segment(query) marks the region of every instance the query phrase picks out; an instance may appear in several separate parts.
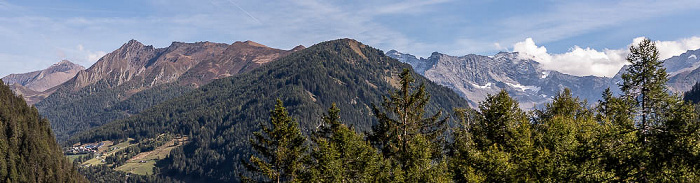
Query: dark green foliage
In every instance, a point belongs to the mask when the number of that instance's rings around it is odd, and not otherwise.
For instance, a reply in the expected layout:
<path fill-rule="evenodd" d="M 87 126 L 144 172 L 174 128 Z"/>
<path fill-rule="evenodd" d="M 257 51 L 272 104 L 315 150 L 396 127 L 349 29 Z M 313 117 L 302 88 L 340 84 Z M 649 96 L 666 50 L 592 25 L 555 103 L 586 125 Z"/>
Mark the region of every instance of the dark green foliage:
<path fill-rule="evenodd" d="M 219 182 L 237 181 L 239 173 L 244 169 L 238 160 L 245 159 L 252 153 L 248 140 L 253 132 L 259 130 L 257 125 L 269 118 L 267 111 L 273 107 L 275 98 L 280 98 L 286 105 L 291 117 L 299 120 L 301 133 L 310 134 L 320 122 L 319 117 L 335 102 L 340 110 L 339 114 L 345 124 L 359 131 L 368 131 L 377 120 L 372 116 L 371 103 L 381 103 L 381 97 L 391 90 L 399 88 L 399 74 L 409 66 L 386 56 L 380 51 L 352 40 L 344 39 L 321 43 L 294 53 L 244 74 L 217 80 L 192 92 L 157 105 L 127 119 L 115 121 L 75 137 L 71 142 L 79 140 L 84 142 L 131 137 L 137 139 L 149 138 L 166 132 L 188 135 L 191 139 L 189 143 L 172 151 L 161 172 L 168 175 Z M 438 111 L 467 106 L 467 102 L 449 89 L 433 83 L 412 72 L 417 83 L 425 83 L 425 91 L 433 96 L 425 107 L 426 113 L 433 114 Z"/>
<path fill-rule="evenodd" d="M 682 181 L 697 180 L 698 156 L 698 148 L 700 144 L 698 137 L 698 123 L 697 114 L 691 105 L 685 103 L 677 96 L 669 94 L 666 88 L 667 75 L 661 61 L 658 60 L 658 53 L 654 43 L 647 39 L 629 49 L 631 53 L 627 59 L 632 65 L 627 73 L 623 74 L 623 84 L 620 89 L 625 93 L 618 98 L 612 96 L 608 93 L 604 93 L 604 98 L 599 107 L 599 118 L 607 130 L 601 138 L 601 144 L 605 145 L 604 158 L 604 166 L 615 173 L 615 180 L 644 182 L 651 181 Z"/>
<path fill-rule="evenodd" d="M 17 96 L 0 80 L 0 182 L 86 182 L 84 178 L 77 173 L 76 167 L 71 164 L 64 156 L 56 142 L 49 125 L 49 121 L 40 117 L 36 108 L 28 106 L 22 98 Z"/>
<path fill-rule="evenodd" d="M 113 120 L 122 119 L 164 101 L 181 95 L 192 90 L 192 88 L 178 85 L 173 83 L 160 85 L 152 88 L 141 91 L 130 96 L 122 96 L 129 91 L 140 88 L 141 86 L 132 82 L 113 88 L 107 83 L 99 82 L 74 92 L 71 88 L 60 88 L 55 93 L 35 105 L 42 115 L 52 121 L 52 129 L 54 130 L 59 141 L 65 141 L 72 135 L 85 130 L 102 125 Z"/>
<path fill-rule="evenodd" d="M 381 110 L 373 105 L 373 112 L 377 119 L 379 124 L 373 126 L 372 134 L 369 136 L 369 140 L 381 151 L 385 158 L 398 168 L 402 172 L 391 172 L 392 174 L 397 175 L 405 174 L 402 181 L 411 182 L 427 182 L 440 181 L 441 178 L 445 178 L 447 173 L 444 166 L 440 163 L 442 156 L 442 149 L 444 141 L 444 134 L 447 118 L 439 119 L 441 115 L 440 111 L 431 116 L 424 118 L 425 108 L 429 101 L 430 97 L 425 89 L 425 85 L 422 84 L 416 88 L 412 85 L 414 81 L 413 77 L 408 69 L 404 69 L 399 76 L 401 86 L 399 90 L 390 93 L 390 97 L 384 97 Z"/>
<path fill-rule="evenodd" d="M 532 168 L 534 147 L 531 132 L 531 125 L 526 114 L 518 106 L 518 102 L 508 96 L 507 92 L 503 90 L 495 95 L 488 95 L 485 101 L 479 104 L 480 112 L 471 112 L 467 110 L 458 110 L 456 115 L 460 118 L 462 126 L 456 136 L 454 147 L 455 155 L 451 165 L 456 180 L 465 181 L 510 182 L 523 182 L 532 181 L 536 178 Z"/>
<path fill-rule="evenodd" d="M 612 173 L 606 171 L 600 166 L 601 158 L 598 158 L 600 154 L 598 139 L 602 129 L 595 119 L 593 110 L 586 108 L 589 105 L 572 96 L 571 91 L 567 88 L 562 92 L 555 96 L 552 103 L 545 104 L 544 109 L 534 111 L 533 136 L 535 149 L 532 170 L 537 180 L 545 182 L 563 182 L 567 181 L 582 182 L 599 182 L 607 180 L 612 177 Z"/>
<path fill-rule="evenodd" d="M 347 127 L 340 121 L 339 110 L 334 103 L 322 119 L 322 124 L 312 138 L 314 145 L 310 154 L 310 158 L 307 163 L 309 168 L 306 173 L 305 182 L 373 182 L 382 181 L 385 175 L 380 173 L 385 170 L 381 169 L 384 162 L 379 154 L 377 154 L 377 150 L 364 140 L 364 137 L 358 134 L 352 129 Z"/>
<path fill-rule="evenodd" d="M 254 137 L 250 141 L 252 147 L 259 156 L 251 155 L 248 162 L 243 161 L 244 166 L 257 177 L 263 178 L 255 182 L 300 182 L 299 176 L 302 170 L 302 160 L 307 149 L 304 143 L 306 139 L 298 128 L 299 124 L 292 119 L 289 115 L 281 100 L 278 99 L 276 104 L 274 110 L 270 112 L 270 124 L 260 124 L 261 130 L 253 133 Z M 252 178 L 244 176 L 241 179 L 249 182 L 253 182 Z"/>

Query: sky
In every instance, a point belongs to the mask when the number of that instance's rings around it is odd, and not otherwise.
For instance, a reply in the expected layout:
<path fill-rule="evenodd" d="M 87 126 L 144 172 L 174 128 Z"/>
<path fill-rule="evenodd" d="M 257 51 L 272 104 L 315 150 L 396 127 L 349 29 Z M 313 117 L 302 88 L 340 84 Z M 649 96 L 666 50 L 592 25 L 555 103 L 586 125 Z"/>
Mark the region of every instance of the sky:
<path fill-rule="evenodd" d="M 427 58 L 433 51 L 458 56 L 469 54 L 492 55 L 501 51 L 518 51 L 524 57 L 539 61 L 544 68 L 575 75 L 613 76 L 626 62 L 625 57 L 630 46 L 644 38 L 652 39 L 657 43 L 662 59 L 700 48 L 700 1 L 694 0 L 567 1 L 561 0 L 508 1 L 486 0 L 440 0 L 406 1 L 374 0 L 346 1 L 300 0 L 288 1 L 266 0 L 159 0 L 81 1 L 32 0 L 20 1 L 0 0 L 0 76 L 43 69 L 63 59 L 88 67 L 105 55 L 132 39 L 157 47 L 168 47 L 173 41 L 186 42 L 209 41 L 223 43 L 250 40 L 275 48 L 290 49 L 298 45 L 310 46 L 319 42 L 343 38 L 351 38 L 385 51 L 394 50 Z"/>

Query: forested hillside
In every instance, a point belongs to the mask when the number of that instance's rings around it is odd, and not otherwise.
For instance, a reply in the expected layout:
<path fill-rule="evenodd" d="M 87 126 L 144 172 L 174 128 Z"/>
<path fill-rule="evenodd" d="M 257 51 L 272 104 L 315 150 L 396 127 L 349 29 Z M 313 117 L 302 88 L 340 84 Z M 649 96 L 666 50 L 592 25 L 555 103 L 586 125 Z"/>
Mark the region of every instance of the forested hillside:
<path fill-rule="evenodd" d="M 287 105 L 292 117 L 300 122 L 302 131 L 308 134 L 321 124 L 319 118 L 332 103 L 336 103 L 346 124 L 360 131 L 368 131 L 376 121 L 372 114 L 372 104 L 379 105 L 387 92 L 400 87 L 399 76 L 403 69 L 411 67 L 384 55 L 382 51 L 369 47 L 349 38 L 321 43 L 289 55 L 245 74 L 215 81 L 190 93 L 158 105 L 130 118 L 113 122 L 82 134 L 70 141 L 94 141 L 106 139 L 142 138 L 151 137 L 166 132 L 191 136 L 191 142 L 183 147 L 173 150 L 170 157 L 161 168 L 163 173 L 184 178 L 220 181 L 230 181 L 237 180 L 237 175 L 243 168 L 239 161 L 250 152 L 248 140 L 251 133 L 259 128 L 257 124 L 268 119 L 269 111 L 278 97 Z M 425 83 L 427 92 L 432 96 L 427 108 L 429 112 L 443 111 L 446 115 L 454 108 L 467 107 L 466 101 L 447 88 L 437 85 L 415 74 L 417 83 Z"/>
<path fill-rule="evenodd" d="M 49 125 L 49 121 L 40 117 L 36 108 L 28 106 L 26 102 L 19 96 L 15 96 L 8 86 L 0 80 L 0 182 L 87 182 L 82 176 L 78 174 L 77 168 L 70 164 L 57 144 Z"/>

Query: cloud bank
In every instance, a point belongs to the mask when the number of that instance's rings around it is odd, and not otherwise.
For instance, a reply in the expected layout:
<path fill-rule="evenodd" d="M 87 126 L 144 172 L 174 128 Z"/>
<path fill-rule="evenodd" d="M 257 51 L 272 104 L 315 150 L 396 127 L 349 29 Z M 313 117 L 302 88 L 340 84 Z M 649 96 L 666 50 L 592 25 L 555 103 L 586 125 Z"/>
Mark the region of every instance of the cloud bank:
<path fill-rule="evenodd" d="M 513 51 L 521 53 L 520 56 L 525 59 L 532 59 L 541 63 L 543 69 L 553 70 L 578 76 L 587 76 L 591 75 L 596 76 L 613 77 L 619 70 L 623 66 L 627 64 L 626 57 L 629 52 L 629 46 L 638 44 L 645 37 L 639 37 L 634 39 L 626 48 L 614 49 L 604 49 L 599 51 L 588 47 L 584 48 L 577 46 L 570 48 L 568 52 L 556 54 L 557 53 L 548 53 L 547 48 L 543 46 L 537 46 L 532 38 L 528 38 L 522 42 L 518 42 L 513 45 Z M 666 59 L 683 53 L 689 50 L 700 49 L 700 37 L 691 37 L 673 41 L 654 41 L 660 53 L 660 59 Z"/>

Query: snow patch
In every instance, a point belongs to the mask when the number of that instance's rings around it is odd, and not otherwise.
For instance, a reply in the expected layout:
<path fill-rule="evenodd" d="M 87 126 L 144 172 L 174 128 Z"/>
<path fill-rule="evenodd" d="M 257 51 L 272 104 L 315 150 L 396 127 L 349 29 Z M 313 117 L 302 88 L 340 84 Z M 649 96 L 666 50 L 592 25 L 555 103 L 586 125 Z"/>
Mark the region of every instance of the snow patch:
<path fill-rule="evenodd" d="M 693 54 L 694 55 L 689 56 L 688 59 L 693 59 L 693 60 L 697 59 L 697 56 Z"/>
<path fill-rule="evenodd" d="M 482 89 L 489 88 L 492 86 L 492 82 L 491 84 L 490 82 L 486 84 L 482 86 L 483 85 L 473 84 L 472 84 L 474 87 Z"/>
<path fill-rule="evenodd" d="M 542 74 L 541 79 L 547 78 L 549 74 L 549 72 L 547 71 L 543 71 Z"/>
<path fill-rule="evenodd" d="M 515 88 L 519 89 L 524 92 L 527 90 L 533 91 L 534 92 L 538 92 L 541 88 L 537 86 L 526 86 L 518 84 L 506 83 L 508 85 Z"/>

